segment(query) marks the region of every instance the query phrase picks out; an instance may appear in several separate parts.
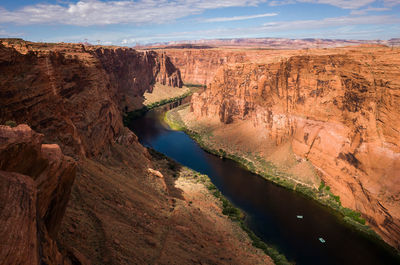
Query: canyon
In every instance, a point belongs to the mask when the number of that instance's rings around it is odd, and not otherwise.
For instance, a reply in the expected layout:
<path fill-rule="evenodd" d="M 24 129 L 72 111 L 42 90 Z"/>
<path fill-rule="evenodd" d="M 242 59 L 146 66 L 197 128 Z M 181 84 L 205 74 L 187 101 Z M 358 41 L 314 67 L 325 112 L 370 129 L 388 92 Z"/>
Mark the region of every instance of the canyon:
<path fill-rule="evenodd" d="M 145 93 L 151 93 L 154 86 L 181 87 L 185 84 L 200 84 L 208 86 L 194 94 L 183 118 L 189 125 L 207 127 L 214 140 L 223 148 L 257 154 L 299 183 L 315 188 L 324 182 L 340 200 L 344 206 L 360 212 L 370 226 L 388 243 L 398 249 L 400 245 L 400 145 L 400 50 L 379 45 L 368 45 L 336 48 L 283 50 L 242 48 L 168 48 L 138 51 L 130 48 L 61 43 L 36 43 L 15 39 L 0 39 L 0 125 L 0 137 L 1 225 L 8 228 L 0 232 L 7 248 L 1 248 L 0 256 L 8 264 L 193 264 L 273 264 L 272 260 L 259 249 L 255 248 L 246 234 L 222 214 L 221 203 L 194 179 L 193 172 L 158 153 L 142 146 L 136 135 L 123 125 L 123 117 L 127 112 L 143 107 Z"/>
<path fill-rule="evenodd" d="M 330 187 L 334 194 L 339 195 L 342 205 L 360 212 L 367 222 L 386 241 L 398 249 L 400 241 L 399 182 L 400 166 L 399 125 L 400 83 L 398 77 L 400 73 L 399 48 L 371 46 L 347 47 L 328 49 L 282 51 L 226 49 L 222 51 L 218 49 L 164 49 L 181 71 L 183 81 L 207 84 L 206 90 L 192 96 L 191 109 L 183 117 L 191 130 L 197 127 L 210 128 L 207 132 L 212 135 L 221 148 L 231 148 L 231 153 L 241 149 L 243 154 L 253 152 L 291 176 L 294 181 L 316 188 L 323 182 Z"/>
<path fill-rule="evenodd" d="M 139 52 L 129 48 L 110 47 L 60 43 L 56 44 L 26 42 L 19 39 L 0 39 L 0 120 L 5 126 L 0 127 L 1 184 L 2 194 L 0 212 L 3 238 L 0 259 L 8 264 L 166 264 L 173 261 L 182 264 L 199 262 L 213 264 L 271 264 L 272 260 L 260 250 L 253 247 L 247 235 L 222 214 L 220 202 L 211 195 L 204 186 L 191 182 L 187 172 L 174 162 L 156 153 L 150 152 L 139 143 L 136 135 L 123 125 L 123 114 L 143 103 L 143 93 L 151 90 L 156 82 L 177 87 L 182 86 L 181 74 L 165 54 L 151 51 Z"/>

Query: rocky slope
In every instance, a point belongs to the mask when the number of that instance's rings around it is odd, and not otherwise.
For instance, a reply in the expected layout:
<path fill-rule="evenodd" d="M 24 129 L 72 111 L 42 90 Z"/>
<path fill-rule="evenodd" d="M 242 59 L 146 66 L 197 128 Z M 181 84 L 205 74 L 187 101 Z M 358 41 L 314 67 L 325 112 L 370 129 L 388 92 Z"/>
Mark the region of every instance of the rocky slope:
<path fill-rule="evenodd" d="M 378 48 L 354 48 L 310 53 L 306 55 L 295 55 L 269 63 L 257 64 L 248 63 L 225 66 L 219 69 L 213 81 L 204 93 L 192 97 L 192 110 L 194 119 L 211 119 L 217 117 L 220 121 L 220 127 L 228 128 L 230 124 L 248 123 L 247 134 L 250 138 L 263 137 L 258 144 L 260 148 L 264 145 L 277 148 L 289 144 L 298 160 L 311 162 L 322 178 L 341 199 L 343 205 L 361 212 L 368 222 L 387 242 L 399 248 L 400 240 L 400 122 L 400 49 Z"/>
<path fill-rule="evenodd" d="M 1 238 L 0 259 L 3 264 L 69 264 L 69 260 L 64 260 L 64 256 L 59 251 L 55 240 L 65 211 L 76 172 L 76 165 L 73 159 L 63 155 L 59 146 L 54 144 L 43 144 L 43 135 L 35 132 L 26 125 L 20 125 L 14 128 L 0 125 L 0 224 L 1 228 L 0 233 Z"/>
<path fill-rule="evenodd" d="M 106 156 L 81 160 L 78 169 L 79 169 L 61 230 L 59 241 L 62 246 L 70 249 L 78 258 L 83 256 L 93 264 L 250 264 L 272 264 L 271 259 L 260 250 L 254 248 L 244 231 L 222 214 L 221 203 L 215 200 L 205 187 L 196 182 L 188 183 L 182 176 L 182 169 L 177 165 L 156 154 L 151 154 L 135 141 L 130 145 L 117 144 L 110 146 L 110 153 Z"/>
<path fill-rule="evenodd" d="M 178 86 L 182 84 L 179 72 L 164 54 L 152 52 L 140 52 L 126 48 L 87 46 L 76 44 L 48 44 L 32 43 L 19 40 L 2 39 L 0 45 L 0 125 L 11 119 L 18 124 L 25 123 L 41 134 L 36 134 L 23 124 L 11 130 L 7 125 L 0 128 L 0 153 L 0 177 L 2 193 L 0 203 L 0 223 L 8 229 L 1 229 L 0 233 L 7 246 L 0 249 L 1 260 L 7 259 L 5 264 L 151 264 L 188 263 L 229 264 L 268 264 L 272 262 L 263 252 L 252 247 L 248 237 L 224 216 L 218 201 L 212 200 L 207 190 L 193 191 L 193 187 L 176 183 L 181 169 L 175 164 L 148 152 L 138 141 L 137 137 L 122 124 L 122 113 L 130 109 L 137 100 L 143 101 L 143 92 L 151 89 L 155 82 Z M 74 163 L 62 153 L 72 156 L 76 161 L 76 178 L 72 187 Z M 68 205 L 63 217 L 67 201 Z"/>
<path fill-rule="evenodd" d="M 46 141 L 57 143 L 61 145 L 65 153 L 74 156 L 97 156 L 111 142 L 123 134 L 121 110 L 129 110 L 134 99 L 139 97 L 155 83 L 156 79 L 165 84 L 181 85 L 178 70 L 170 66 L 172 64 L 164 57 L 152 52 L 139 53 L 132 49 L 120 48 L 109 48 L 68 44 L 37 44 L 15 40 L 3 40 L 0 44 L 0 70 L 2 74 L 0 78 L 0 101 L 2 108 L 0 114 L 0 121 L 14 120 L 20 123 L 28 123 L 33 129 L 44 133 Z"/>

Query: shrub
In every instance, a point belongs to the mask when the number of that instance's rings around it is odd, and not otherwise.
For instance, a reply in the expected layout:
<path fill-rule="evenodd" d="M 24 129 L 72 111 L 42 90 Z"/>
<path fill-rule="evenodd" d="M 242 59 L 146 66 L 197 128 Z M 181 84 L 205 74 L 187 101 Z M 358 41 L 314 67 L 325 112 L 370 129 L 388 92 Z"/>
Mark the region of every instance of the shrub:
<path fill-rule="evenodd" d="M 211 183 L 207 186 L 207 189 L 211 191 L 212 190 L 216 190 L 217 189 L 215 185 Z"/>
<path fill-rule="evenodd" d="M 278 250 L 274 247 L 269 246 L 265 243 L 248 228 L 244 223 L 245 222 L 240 222 L 242 228 L 248 235 L 252 241 L 252 245 L 255 247 L 262 249 L 266 254 L 272 258 L 275 264 L 280 265 L 286 265 L 290 264 L 284 255 L 280 254 Z"/>
<path fill-rule="evenodd" d="M 350 218 L 355 221 L 361 224 L 365 225 L 366 222 L 365 219 L 362 218 L 360 213 L 358 212 L 356 212 L 348 208 L 344 208 L 343 207 L 342 212 L 345 216 Z"/>
<path fill-rule="evenodd" d="M 219 149 L 219 152 L 220 156 L 225 157 L 227 156 L 226 152 L 222 149 Z"/>
<path fill-rule="evenodd" d="M 205 88 L 206 88 L 206 85 L 198 84 L 189 83 L 185 83 L 184 86 L 189 87 Z"/>
<path fill-rule="evenodd" d="M 157 102 L 152 103 L 139 109 L 129 112 L 128 113 L 124 115 L 123 120 L 125 126 L 129 126 L 130 122 L 135 119 L 139 118 L 143 116 L 149 111 L 153 109 L 169 103 L 171 103 L 179 101 L 189 96 L 194 92 L 190 91 L 189 91 L 179 96 L 173 97 L 174 98 L 163 99 Z"/>
<path fill-rule="evenodd" d="M 17 123 L 14 121 L 10 120 L 8 121 L 6 121 L 5 124 L 7 126 L 13 127 L 12 128 L 17 126 Z"/>
<path fill-rule="evenodd" d="M 322 179 L 320 185 L 318 189 L 320 192 L 324 189 L 325 185 L 325 183 Z"/>
<path fill-rule="evenodd" d="M 304 185 L 298 184 L 296 187 L 296 191 L 297 191 L 311 198 L 315 198 L 315 191 L 312 189 Z"/>
<path fill-rule="evenodd" d="M 336 196 L 332 194 L 330 195 L 332 199 L 333 198 L 340 206 L 341 204 L 340 197 L 338 196 Z"/>

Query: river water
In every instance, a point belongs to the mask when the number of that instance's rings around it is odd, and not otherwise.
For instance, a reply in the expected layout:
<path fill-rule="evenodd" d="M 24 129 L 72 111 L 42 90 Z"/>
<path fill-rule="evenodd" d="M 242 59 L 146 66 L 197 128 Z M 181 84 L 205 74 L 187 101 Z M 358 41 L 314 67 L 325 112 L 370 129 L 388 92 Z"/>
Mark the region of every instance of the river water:
<path fill-rule="evenodd" d="M 182 164 L 199 172 L 208 175 L 217 188 L 237 207 L 244 211 L 246 215 L 246 222 L 250 229 L 266 243 L 273 245 L 291 261 L 301 265 L 318 264 L 324 265 L 337 264 L 362 265 L 393 264 L 400 264 L 398 257 L 394 255 L 378 244 L 369 240 L 342 223 L 340 219 L 323 206 L 296 193 L 278 186 L 246 170 L 234 161 L 223 159 L 208 153 L 201 149 L 196 142 L 183 132 L 171 130 L 161 119 L 162 112 L 150 111 L 143 117 L 133 121 L 129 127 L 137 134 L 141 143 L 162 153 Z M 323 238 L 325 243 L 320 242 L 319 238 Z M 304 217 L 301 219 L 297 218 L 298 214 Z"/>

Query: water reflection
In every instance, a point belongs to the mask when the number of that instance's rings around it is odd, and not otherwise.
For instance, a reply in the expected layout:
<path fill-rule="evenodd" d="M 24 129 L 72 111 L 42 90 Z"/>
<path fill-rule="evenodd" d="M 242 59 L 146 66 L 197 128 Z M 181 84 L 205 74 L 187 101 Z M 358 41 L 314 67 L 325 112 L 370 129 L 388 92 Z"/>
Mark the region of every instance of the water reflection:
<path fill-rule="evenodd" d="M 399 264 L 399 260 L 374 243 L 364 238 L 341 223 L 339 219 L 322 206 L 295 193 L 277 186 L 242 168 L 236 163 L 230 160 L 221 159 L 204 151 L 191 139 L 185 133 L 168 129 L 160 120 L 160 115 L 155 112 L 149 112 L 144 117 L 134 121 L 130 127 L 138 136 L 140 141 L 146 146 L 151 147 L 184 165 L 202 173 L 209 175 L 212 181 L 225 196 L 235 205 L 243 210 L 247 216 L 246 222 L 253 231 L 266 242 L 276 246 L 289 260 L 293 260 L 298 264 L 372 264 Z M 323 237 L 326 242 L 322 243 L 318 238 Z M 302 215 L 304 219 L 298 219 L 296 215 Z"/>

